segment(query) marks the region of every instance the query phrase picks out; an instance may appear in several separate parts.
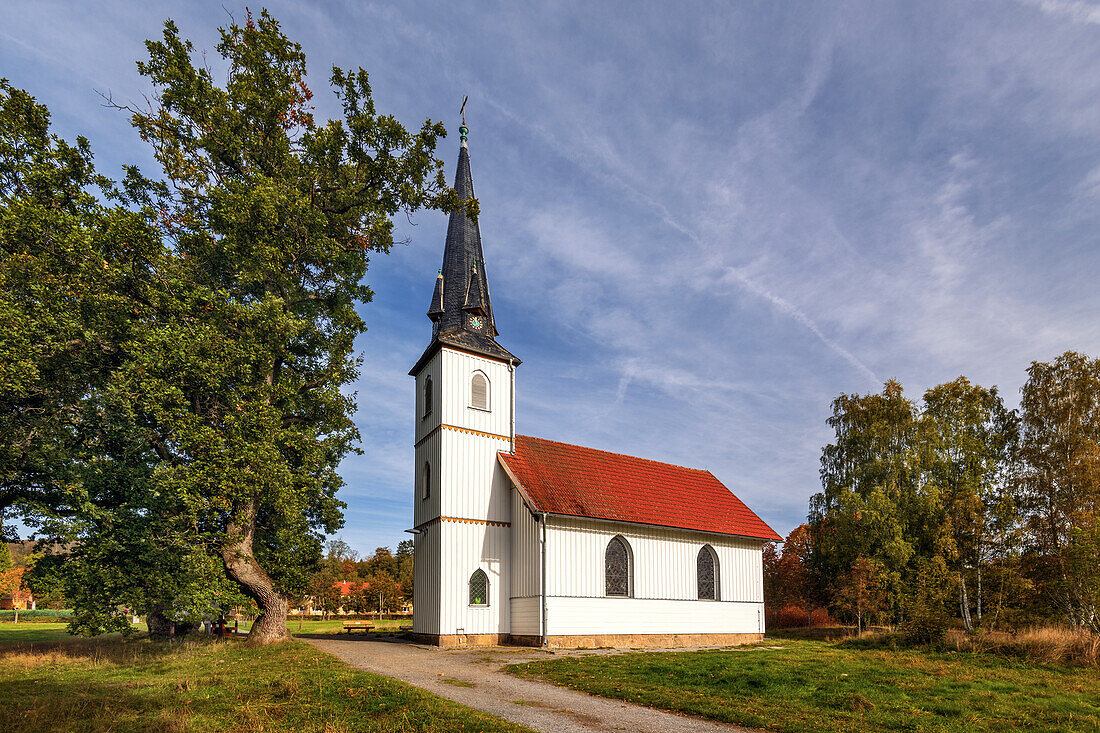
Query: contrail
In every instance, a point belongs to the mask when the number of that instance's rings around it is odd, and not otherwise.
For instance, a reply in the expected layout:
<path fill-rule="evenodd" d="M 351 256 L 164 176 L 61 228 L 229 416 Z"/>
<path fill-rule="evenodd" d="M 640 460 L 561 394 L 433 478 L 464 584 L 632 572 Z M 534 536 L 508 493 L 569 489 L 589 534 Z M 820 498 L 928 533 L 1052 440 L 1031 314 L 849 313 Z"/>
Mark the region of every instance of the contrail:
<path fill-rule="evenodd" d="M 693 230 L 676 219 L 664 204 L 642 192 L 616 174 L 593 166 L 587 157 L 577 157 L 573 149 L 561 143 L 550 133 L 540 126 L 531 123 L 517 115 L 490 95 L 482 93 L 477 95 L 508 119 L 527 128 L 540 138 L 557 153 L 593 175 L 618 187 L 642 204 L 655 212 L 663 223 L 686 236 L 698 247 L 705 248 L 704 240 Z M 775 294 L 736 268 L 728 267 L 722 281 L 732 281 L 748 292 L 769 302 L 776 310 L 793 319 L 807 329 L 827 347 L 876 384 L 880 381 L 874 372 L 853 354 L 823 333 L 816 323 L 799 308 L 779 295 Z"/>

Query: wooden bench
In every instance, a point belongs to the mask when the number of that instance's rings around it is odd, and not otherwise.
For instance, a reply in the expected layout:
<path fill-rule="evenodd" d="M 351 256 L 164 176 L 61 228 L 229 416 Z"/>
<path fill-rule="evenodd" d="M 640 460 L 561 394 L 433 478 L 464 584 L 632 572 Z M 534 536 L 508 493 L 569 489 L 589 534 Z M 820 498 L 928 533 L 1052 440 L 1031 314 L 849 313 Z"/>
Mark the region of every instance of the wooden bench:
<path fill-rule="evenodd" d="M 343 625 L 344 630 L 350 635 L 353 631 L 360 630 L 368 632 L 373 628 L 373 624 L 363 621 L 346 621 Z"/>
<path fill-rule="evenodd" d="M 413 630 L 413 626 L 411 625 L 402 625 L 398 627 L 401 632 L 409 632 Z"/>

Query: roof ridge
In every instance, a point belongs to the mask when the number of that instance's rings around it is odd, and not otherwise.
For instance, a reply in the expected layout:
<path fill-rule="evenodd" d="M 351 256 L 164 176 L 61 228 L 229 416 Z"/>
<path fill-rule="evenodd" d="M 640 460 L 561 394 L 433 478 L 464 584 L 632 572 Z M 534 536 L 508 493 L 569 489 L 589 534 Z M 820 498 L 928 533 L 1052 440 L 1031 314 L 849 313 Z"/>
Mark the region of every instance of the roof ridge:
<path fill-rule="evenodd" d="M 668 462 L 655 460 L 632 455 L 574 444 L 533 436 L 517 434 L 516 438 L 528 438 L 533 440 L 537 440 L 606 454 L 664 466 L 713 475 L 708 469 L 702 469 L 685 466 Z"/>

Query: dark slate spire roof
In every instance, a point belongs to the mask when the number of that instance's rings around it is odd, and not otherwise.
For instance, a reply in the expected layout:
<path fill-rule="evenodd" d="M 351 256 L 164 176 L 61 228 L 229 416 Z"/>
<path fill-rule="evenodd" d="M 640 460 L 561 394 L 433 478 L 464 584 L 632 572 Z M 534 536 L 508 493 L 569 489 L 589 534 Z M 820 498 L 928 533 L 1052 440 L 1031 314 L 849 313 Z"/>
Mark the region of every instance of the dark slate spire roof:
<path fill-rule="evenodd" d="M 498 344 L 494 338 L 498 335 L 493 315 L 482 250 L 481 238 L 478 224 L 467 216 L 465 209 L 451 211 L 442 264 L 427 316 L 433 321 L 433 339 L 410 373 L 415 374 L 440 346 L 445 345 L 473 353 L 519 364 L 520 360 Z M 474 194 L 465 130 L 460 151 L 454 187 L 462 200 L 473 198 Z M 480 318 L 481 326 L 477 329 L 471 320 L 475 317 Z"/>

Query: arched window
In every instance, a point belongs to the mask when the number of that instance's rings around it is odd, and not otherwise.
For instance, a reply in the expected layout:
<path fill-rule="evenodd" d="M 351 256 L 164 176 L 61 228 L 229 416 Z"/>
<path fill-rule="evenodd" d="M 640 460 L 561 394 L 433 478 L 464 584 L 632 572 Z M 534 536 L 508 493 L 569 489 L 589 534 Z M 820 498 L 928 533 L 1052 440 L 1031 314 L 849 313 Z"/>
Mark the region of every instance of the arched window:
<path fill-rule="evenodd" d="M 470 405 L 476 409 L 490 410 L 489 391 L 489 381 L 483 373 L 479 372 L 475 372 L 471 379 L 471 392 Z"/>
<path fill-rule="evenodd" d="M 433 385 L 431 377 L 429 375 L 425 380 L 423 390 L 423 416 L 426 417 L 432 412 L 433 406 Z"/>
<path fill-rule="evenodd" d="M 489 584 L 486 574 L 479 568 L 471 576 L 469 580 L 469 605 L 474 606 L 488 606 L 489 602 L 488 598 Z"/>
<path fill-rule="evenodd" d="M 697 575 L 698 599 L 719 600 L 719 568 L 717 554 L 710 545 L 704 545 L 699 551 L 697 558 Z"/>
<path fill-rule="evenodd" d="M 431 492 L 431 473 L 430 464 L 426 462 L 424 465 L 422 476 L 422 499 L 429 499 Z"/>
<path fill-rule="evenodd" d="M 609 542 L 605 552 L 605 596 L 624 597 L 630 597 L 632 593 L 632 559 L 629 546 L 621 536 L 616 536 Z"/>

